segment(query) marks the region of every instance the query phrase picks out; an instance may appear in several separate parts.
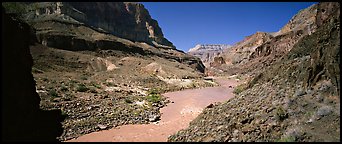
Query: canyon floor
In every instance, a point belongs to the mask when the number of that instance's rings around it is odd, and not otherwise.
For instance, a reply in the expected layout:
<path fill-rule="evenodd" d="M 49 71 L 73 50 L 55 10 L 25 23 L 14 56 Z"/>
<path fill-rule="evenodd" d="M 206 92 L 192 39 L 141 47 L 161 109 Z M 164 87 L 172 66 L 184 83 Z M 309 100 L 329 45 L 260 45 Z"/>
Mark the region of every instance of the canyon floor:
<path fill-rule="evenodd" d="M 69 141 L 67 142 L 100 142 L 98 141 L 107 142 L 162 142 L 166 142 L 168 137 L 176 132 L 189 126 L 190 121 L 194 119 L 201 113 L 203 109 L 207 108 L 211 108 L 219 103 L 223 102 L 228 100 L 234 96 L 233 91 L 235 86 L 242 82 L 237 79 L 220 77 L 215 79 L 221 86 L 195 89 L 190 89 L 179 91 L 174 92 L 170 92 L 163 94 L 172 103 L 168 103 L 165 107 L 161 108 L 161 120 L 150 124 L 141 124 L 133 125 L 131 124 L 117 127 L 107 130 L 105 130 L 88 134 Z"/>
<path fill-rule="evenodd" d="M 36 90 L 41 99 L 40 106 L 43 110 L 61 109 L 66 118 L 63 124 L 64 131 L 59 140 L 64 141 L 72 139 L 89 133 L 123 125 L 132 124 L 146 124 L 157 121 L 160 116 L 160 108 L 164 107 L 170 101 L 160 95 L 162 93 L 186 89 L 215 86 L 218 84 L 210 80 L 206 80 L 198 72 L 184 64 L 157 56 L 146 56 L 133 54 L 129 54 L 110 50 L 104 50 L 99 52 L 85 51 L 79 51 L 77 52 L 57 49 L 38 44 L 30 47 L 30 49 L 34 62 L 32 70 L 33 75 L 36 82 Z"/>

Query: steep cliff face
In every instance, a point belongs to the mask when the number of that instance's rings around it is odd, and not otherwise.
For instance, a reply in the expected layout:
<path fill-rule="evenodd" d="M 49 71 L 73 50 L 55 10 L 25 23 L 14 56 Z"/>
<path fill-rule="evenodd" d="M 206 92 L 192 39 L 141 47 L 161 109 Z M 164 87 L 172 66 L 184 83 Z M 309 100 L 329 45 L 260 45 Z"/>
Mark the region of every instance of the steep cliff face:
<path fill-rule="evenodd" d="M 148 12 L 143 5 L 138 3 L 122 2 L 42 2 L 40 3 L 30 3 L 28 7 L 30 12 L 26 15 L 27 20 L 34 22 L 40 22 L 48 20 L 53 20 L 76 24 L 83 24 L 90 26 L 99 31 L 106 32 L 115 35 L 115 36 L 133 41 L 144 42 L 158 47 L 174 49 L 175 48 L 171 42 L 164 38 L 162 31 L 156 20 L 152 19 Z"/>
<path fill-rule="evenodd" d="M 231 74 L 238 73 L 254 73 L 254 71 L 258 71 L 270 65 L 274 62 L 278 60 L 292 49 L 293 45 L 299 41 L 304 36 L 312 34 L 317 28 L 316 20 L 317 16 L 317 5 L 313 5 L 309 7 L 298 12 L 282 29 L 277 32 L 273 33 L 257 32 L 257 33 L 247 37 L 243 40 L 234 45 L 232 48 L 225 52 L 220 55 L 218 55 L 224 59 L 226 64 L 222 66 L 214 63 L 211 65 L 217 68 L 224 69 L 231 69 Z"/>
<path fill-rule="evenodd" d="M 279 35 L 284 34 L 291 31 L 304 30 L 309 32 L 309 34 L 310 34 L 315 31 L 316 27 L 317 29 L 316 22 L 316 17 L 317 9 L 317 5 L 313 5 L 301 11 L 299 11 L 296 15 L 292 17 L 290 21 L 277 33 Z"/>
<path fill-rule="evenodd" d="M 39 95 L 36 93 L 35 82 L 31 72 L 31 68 L 33 64 L 29 49 L 29 45 L 34 41 L 34 35 L 31 34 L 32 31 L 28 25 L 9 15 L 5 14 L 4 9 L 2 9 L 2 41 L 3 39 L 2 48 L 2 127 L 2 141 L 57 141 L 57 137 L 61 135 L 63 131 L 61 122 L 64 120 L 60 109 L 56 110 L 47 111 L 39 109 L 40 99 Z"/>
<path fill-rule="evenodd" d="M 209 62 L 213 61 L 215 56 L 217 56 L 223 52 L 225 50 L 231 47 L 230 45 L 220 44 L 198 44 L 193 48 L 189 49 L 188 54 L 195 56 L 201 59 L 205 66 L 207 67 L 209 66 Z"/>
<path fill-rule="evenodd" d="M 201 72 L 204 72 L 204 66 L 200 60 L 176 49 L 168 40 L 164 38 L 161 28 L 158 25 L 157 21 L 153 20 L 142 4 L 136 3 L 110 2 L 96 2 L 92 3 L 86 2 L 82 3 L 64 2 L 29 2 L 25 3 L 21 3 L 26 9 L 23 14 L 23 18 L 36 29 L 37 41 L 45 46 L 66 50 L 77 51 L 85 51 L 116 50 L 125 53 L 133 53 L 145 55 L 156 55 L 168 59 L 172 59 L 187 64 L 191 67 Z"/>
<path fill-rule="evenodd" d="M 257 47 L 268 41 L 273 37 L 271 34 L 263 32 L 258 32 L 254 34 L 246 37 L 245 39 L 240 42 L 236 43 L 232 48 L 221 54 L 225 59 L 226 64 L 234 64 L 244 62 L 246 61 L 252 52 L 254 52 Z"/>

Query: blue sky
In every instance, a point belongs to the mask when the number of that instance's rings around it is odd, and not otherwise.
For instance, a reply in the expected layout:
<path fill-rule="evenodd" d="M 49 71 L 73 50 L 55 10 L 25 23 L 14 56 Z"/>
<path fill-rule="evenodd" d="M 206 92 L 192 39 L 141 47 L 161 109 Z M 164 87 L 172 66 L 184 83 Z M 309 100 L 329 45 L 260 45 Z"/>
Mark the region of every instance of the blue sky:
<path fill-rule="evenodd" d="M 164 36 L 176 46 L 176 48 L 186 52 L 197 44 L 228 44 L 232 45 L 242 40 L 246 36 L 253 34 L 258 31 L 269 32 L 275 32 L 279 30 L 300 10 L 308 7 L 317 2 L 141 2 L 149 12 L 153 19 L 157 20 L 159 25 L 162 29 Z"/>

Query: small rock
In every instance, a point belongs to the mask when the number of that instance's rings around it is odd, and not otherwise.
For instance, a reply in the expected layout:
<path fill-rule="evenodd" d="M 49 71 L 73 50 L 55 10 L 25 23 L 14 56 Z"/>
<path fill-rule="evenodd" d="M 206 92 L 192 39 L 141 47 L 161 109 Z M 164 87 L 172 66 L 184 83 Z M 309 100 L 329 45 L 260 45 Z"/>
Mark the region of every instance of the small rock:
<path fill-rule="evenodd" d="M 97 126 L 102 130 L 106 129 L 108 127 L 106 125 L 98 124 Z"/>
<path fill-rule="evenodd" d="M 205 107 L 208 108 L 213 108 L 214 105 L 212 103 L 207 106 Z"/>
<path fill-rule="evenodd" d="M 306 90 L 305 92 L 301 87 L 300 89 L 296 91 L 295 96 L 301 96 L 306 94 Z"/>
<path fill-rule="evenodd" d="M 236 129 L 235 131 L 234 129 L 233 136 L 238 136 L 238 132 L 240 132 Z"/>
<path fill-rule="evenodd" d="M 306 122 L 308 123 L 312 123 L 314 121 L 313 118 L 311 118 Z"/>
<path fill-rule="evenodd" d="M 60 98 L 55 98 L 51 101 L 56 102 L 58 102 L 62 99 Z"/>
<path fill-rule="evenodd" d="M 159 120 L 160 118 L 160 116 L 158 115 L 153 115 L 151 116 L 150 116 L 148 120 L 151 122 L 155 122 Z"/>

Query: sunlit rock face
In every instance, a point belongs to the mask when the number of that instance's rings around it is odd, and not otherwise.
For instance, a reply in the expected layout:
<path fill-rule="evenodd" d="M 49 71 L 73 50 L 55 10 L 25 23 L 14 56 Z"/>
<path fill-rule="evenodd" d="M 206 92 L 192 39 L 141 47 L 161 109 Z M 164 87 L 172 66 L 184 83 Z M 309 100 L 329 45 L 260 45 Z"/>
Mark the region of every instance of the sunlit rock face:
<path fill-rule="evenodd" d="M 230 45 L 222 44 L 198 44 L 193 48 L 189 49 L 188 54 L 195 56 L 200 58 L 206 67 L 208 66 L 209 62 L 213 61 L 215 57 L 222 53 L 225 50 L 231 47 Z"/>
<path fill-rule="evenodd" d="M 175 49 L 172 43 L 165 38 L 156 20 L 152 19 L 147 9 L 145 9 L 143 5 L 139 3 L 129 2 L 56 2 L 40 2 L 38 3 L 29 3 L 30 12 L 26 15 L 26 19 L 30 21 L 35 22 L 50 20 L 53 20 L 61 22 L 72 23 L 76 25 L 84 24 L 93 28 L 96 30 L 109 33 L 121 38 L 127 39 L 132 41 L 143 42 L 159 47 L 166 48 Z"/>

